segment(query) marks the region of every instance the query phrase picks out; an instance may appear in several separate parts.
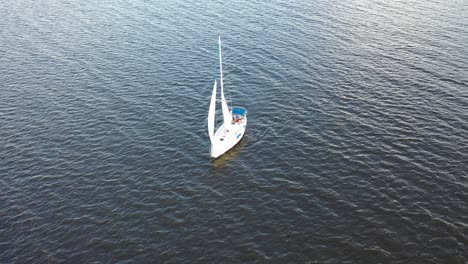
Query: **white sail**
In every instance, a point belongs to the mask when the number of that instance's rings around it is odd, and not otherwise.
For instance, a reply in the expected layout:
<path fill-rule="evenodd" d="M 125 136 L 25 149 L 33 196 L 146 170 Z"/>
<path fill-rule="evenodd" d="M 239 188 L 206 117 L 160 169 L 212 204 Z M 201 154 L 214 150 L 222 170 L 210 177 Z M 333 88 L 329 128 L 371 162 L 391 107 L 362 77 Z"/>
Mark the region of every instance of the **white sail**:
<path fill-rule="evenodd" d="M 223 118 L 224 123 L 224 127 L 227 131 L 231 125 L 231 121 L 232 117 L 227 104 L 224 94 L 223 80 L 222 63 L 221 41 L 220 35 L 219 37 L 219 59 L 220 73 L 221 93 L 221 99 Z"/>
<path fill-rule="evenodd" d="M 210 140 L 213 144 L 214 141 L 215 123 L 216 98 L 216 94 L 217 84 L 216 80 L 215 80 L 210 103 L 208 115 L 208 129 Z"/>

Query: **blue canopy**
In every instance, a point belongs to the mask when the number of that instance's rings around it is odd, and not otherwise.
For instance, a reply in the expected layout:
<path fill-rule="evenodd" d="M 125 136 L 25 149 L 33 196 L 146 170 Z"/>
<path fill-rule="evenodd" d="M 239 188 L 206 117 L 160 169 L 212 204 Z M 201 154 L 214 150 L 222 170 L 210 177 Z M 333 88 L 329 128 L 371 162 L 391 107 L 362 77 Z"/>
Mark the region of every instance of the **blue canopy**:
<path fill-rule="evenodd" d="M 232 110 L 232 114 L 234 115 L 238 115 L 245 116 L 245 115 L 247 111 L 245 108 L 238 107 L 234 107 Z"/>

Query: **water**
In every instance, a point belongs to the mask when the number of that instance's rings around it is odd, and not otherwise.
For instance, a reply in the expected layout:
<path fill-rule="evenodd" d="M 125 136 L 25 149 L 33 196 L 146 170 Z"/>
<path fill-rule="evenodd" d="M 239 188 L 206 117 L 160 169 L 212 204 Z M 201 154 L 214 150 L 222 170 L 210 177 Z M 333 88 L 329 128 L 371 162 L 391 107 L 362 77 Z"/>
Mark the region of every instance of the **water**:
<path fill-rule="evenodd" d="M 312 1 L 169 1 L 98 1 L 94 0 L 0 1 L 0 263 L 449 263 L 466 263 L 468 238 L 468 5 L 466 1 L 384 1 L 380 0 Z M 217 34 L 224 36 L 225 83 L 234 104 L 249 108 L 249 127 L 240 145 L 219 160 L 210 160 L 206 119 L 212 83 L 217 73 Z"/>

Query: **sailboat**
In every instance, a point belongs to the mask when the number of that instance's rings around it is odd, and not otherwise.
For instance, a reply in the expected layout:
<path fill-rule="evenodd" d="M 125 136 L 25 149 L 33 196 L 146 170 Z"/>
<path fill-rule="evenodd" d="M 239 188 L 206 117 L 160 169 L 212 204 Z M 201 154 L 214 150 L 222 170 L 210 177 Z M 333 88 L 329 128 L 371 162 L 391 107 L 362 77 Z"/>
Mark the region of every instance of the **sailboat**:
<path fill-rule="evenodd" d="M 222 64 L 221 37 L 218 38 L 219 52 L 219 77 L 221 92 L 221 106 L 223 117 L 223 122 L 215 131 L 216 107 L 216 101 L 218 84 L 216 78 L 215 80 L 210 103 L 208 115 L 208 130 L 211 143 L 210 154 L 212 158 L 218 158 L 236 145 L 242 138 L 245 132 L 247 124 L 247 110 L 242 107 L 233 107 L 230 111 L 224 95 Z"/>

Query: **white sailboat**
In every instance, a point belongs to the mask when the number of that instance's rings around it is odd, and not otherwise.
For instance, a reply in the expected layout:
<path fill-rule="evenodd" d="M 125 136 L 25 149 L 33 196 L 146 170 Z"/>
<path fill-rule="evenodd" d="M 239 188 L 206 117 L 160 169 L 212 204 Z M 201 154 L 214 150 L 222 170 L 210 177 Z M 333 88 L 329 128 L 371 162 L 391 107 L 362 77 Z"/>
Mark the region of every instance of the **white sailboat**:
<path fill-rule="evenodd" d="M 219 64 L 221 96 L 221 105 L 223 116 L 223 123 L 215 130 L 216 95 L 217 93 L 217 80 L 215 80 L 208 114 L 208 130 L 211 143 L 210 154 L 212 158 L 217 158 L 229 150 L 237 144 L 244 135 L 247 124 L 247 109 L 240 107 L 233 107 L 230 111 L 224 95 L 222 64 L 221 37 L 218 38 L 219 49 Z"/>

